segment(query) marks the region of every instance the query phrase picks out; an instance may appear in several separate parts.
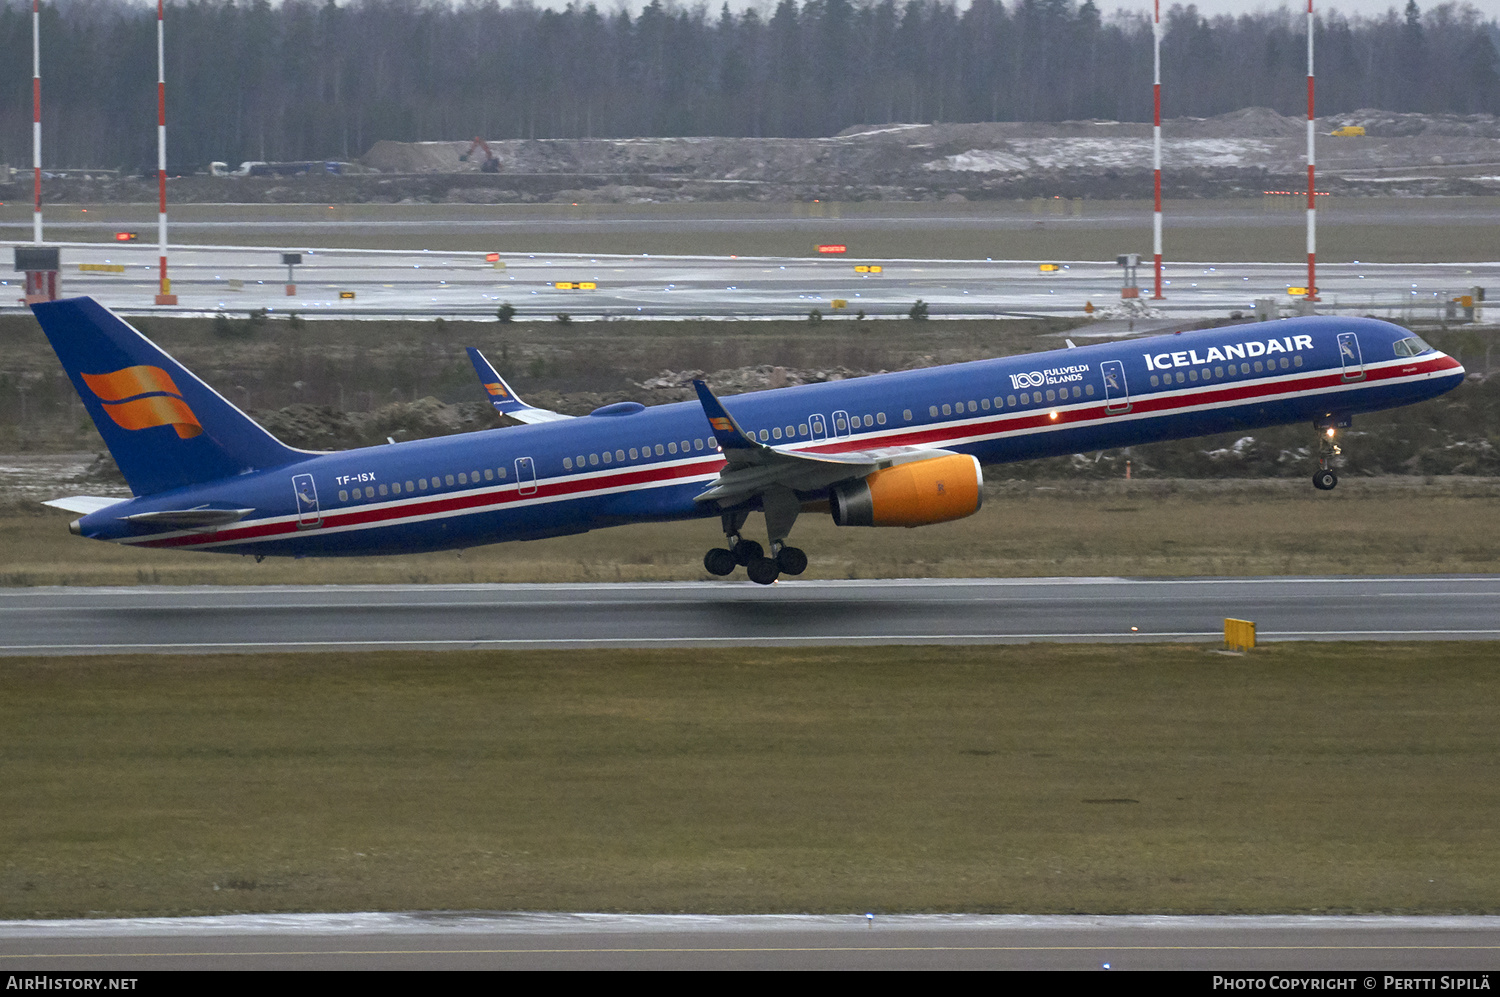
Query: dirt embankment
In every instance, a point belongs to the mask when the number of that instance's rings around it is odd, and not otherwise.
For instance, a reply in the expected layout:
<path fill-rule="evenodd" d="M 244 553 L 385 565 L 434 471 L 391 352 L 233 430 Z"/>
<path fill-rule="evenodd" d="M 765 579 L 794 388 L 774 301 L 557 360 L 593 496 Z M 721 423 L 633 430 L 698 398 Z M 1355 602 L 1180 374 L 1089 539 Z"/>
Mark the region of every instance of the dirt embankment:
<path fill-rule="evenodd" d="M 900 124 L 856 127 L 823 139 L 663 138 L 516 140 L 491 142 L 498 171 L 482 173 L 478 157 L 462 160 L 468 141 L 377 142 L 360 161 L 375 174 L 250 178 L 178 177 L 170 182 L 174 203 L 242 202 L 419 203 L 622 203 L 714 201 L 879 200 L 898 201 L 1000 199 L 1061 196 L 1106 199 L 1142 196 L 1150 187 L 1152 156 L 1151 127 L 1144 123 L 1095 120 L 1049 123 Z M 1363 110 L 1318 120 L 1319 188 L 1342 194 L 1475 195 L 1500 193 L 1500 119 L 1490 115 L 1426 115 Z M 1164 194 L 1174 198 L 1247 196 L 1305 185 L 1305 121 L 1262 108 L 1249 108 L 1216 117 L 1172 119 L 1164 123 Z M 154 178 L 52 179 L 46 186 L 50 202 L 154 201 Z M 0 198 L 20 199 L 29 189 L 24 175 L 0 184 Z M 1366 129 L 1363 137 L 1328 137 L 1331 131 L 1351 124 Z"/>

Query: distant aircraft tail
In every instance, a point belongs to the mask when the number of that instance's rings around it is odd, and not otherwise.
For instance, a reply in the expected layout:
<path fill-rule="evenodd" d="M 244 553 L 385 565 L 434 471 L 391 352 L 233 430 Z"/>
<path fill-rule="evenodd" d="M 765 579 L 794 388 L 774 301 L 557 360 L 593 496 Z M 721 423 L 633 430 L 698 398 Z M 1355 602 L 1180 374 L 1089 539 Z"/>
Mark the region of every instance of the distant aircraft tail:
<path fill-rule="evenodd" d="M 308 453 L 286 446 L 128 324 L 88 297 L 33 304 L 32 309 L 133 493 L 146 495 L 306 459 Z"/>

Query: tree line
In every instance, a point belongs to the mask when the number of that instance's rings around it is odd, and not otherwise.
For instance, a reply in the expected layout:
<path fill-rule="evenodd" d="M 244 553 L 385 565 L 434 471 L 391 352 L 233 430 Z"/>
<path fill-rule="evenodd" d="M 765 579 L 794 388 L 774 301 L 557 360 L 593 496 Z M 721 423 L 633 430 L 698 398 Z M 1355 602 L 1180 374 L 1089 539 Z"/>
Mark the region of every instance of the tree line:
<path fill-rule="evenodd" d="M 375 141 L 658 136 L 823 136 L 854 125 L 899 122 L 1048 121 L 1089 118 L 1143 121 L 1151 118 L 1152 31 L 1148 5 L 1103 15 L 1094 0 L 971 0 L 966 7 L 942 0 L 782 0 L 764 13 L 652 2 L 637 14 L 579 3 L 551 11 L 521 0 L 345 0 L 189 0 L 166 5 L 169 157 L 174 170 L 220 160 L 356 159 Z M 60 0 L 42 5 L 44 166 L 148 168 L 155 164 L 155 9 L 130 0 Z M 1331 115 L 1367 106 L 1394 111 L 1500 113 L 1500 28 L 1465 3 L 1447 3 L 1424 10 L 1412 0 L 1377 17 L 1317 14 L 1318 110 Z M 1294 116 L 1305 112 L 1305 13 L 1286 9 L 1207 19 L 1193 6 L 1172 5 L 1163 17 L 1164 115 L 1208 116 L 1260 104 Z M 30 165 L 31 4 L 5 0 L 0 14 L 0 123 L 0 163 Z"/>

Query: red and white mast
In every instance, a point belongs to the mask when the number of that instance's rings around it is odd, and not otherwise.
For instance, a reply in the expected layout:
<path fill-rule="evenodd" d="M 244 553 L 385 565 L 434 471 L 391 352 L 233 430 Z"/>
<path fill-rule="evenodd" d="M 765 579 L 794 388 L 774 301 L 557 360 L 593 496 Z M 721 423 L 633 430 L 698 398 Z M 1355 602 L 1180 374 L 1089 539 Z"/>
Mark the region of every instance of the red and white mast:
<path fill-rule="evenodd" d="M 158 142 L 159 230 L 160 288 L 155 300 L 158 305 L 175 305 L 177 300 L 170 290 L 170 283 L 167 273 L 167 222 L 165 170 L 166 165 L 164 54 L 164 0 L 158 0 L 158 24 L 157 37 L 158 59 Z"/>
<path fill-rule="evenodd" d="M 42 203 L 41 196 L 41 93 L 39 27 L 39 0 L 33 0 L 33 155 L 34 179 L 33 242 L 40 245 L 43 241 Z"/>
<path fill-rule="evenodd" d="M 1308 110 L 1307 133 L 1307 286 L 1306 298 L 1310 301 L 1318 300 L 1315 270 L 1316 209 L 1315 204 L 1315 129 L 1314 96 L 1314 23 L 1313 0 L 1307 0 L 1307 98 Z"/>
<path fill-rule="evenodd" d="M 1162 288 L 1162 190 L 1161 177 L 1162 159 L 1161 136 L 1161 77 L 1159 0 L 1155 0 L 1153 28 L 1154 72 L 1153 94 L 1154 112 L 1154 216 L 1153 221 L 1154 299 L 1163 299 Z"/>

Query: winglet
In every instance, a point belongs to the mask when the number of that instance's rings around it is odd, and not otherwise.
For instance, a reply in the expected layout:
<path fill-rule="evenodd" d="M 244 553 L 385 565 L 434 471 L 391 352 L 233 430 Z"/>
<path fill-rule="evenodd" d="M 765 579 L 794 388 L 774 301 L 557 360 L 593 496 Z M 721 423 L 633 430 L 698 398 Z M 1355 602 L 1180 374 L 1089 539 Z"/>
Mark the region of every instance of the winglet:
<path fill-rule="evenodd" d="M 490 402 L 499 413 L 524 423 L 537 423 L 564 420 L 572 417 L 563 414 L 531 406 L 522 401 L 477 348 L 468 347 L 467 351 L 476 372 L 489 397 Z"/>
<path fill-rule="evenodd" d="M 726 452 L 734 450 L 757 450 L 762 447 L 744 432 L 703 380 L 693 380 L 694 386 L 711 427 L 720 446 Z"/>

